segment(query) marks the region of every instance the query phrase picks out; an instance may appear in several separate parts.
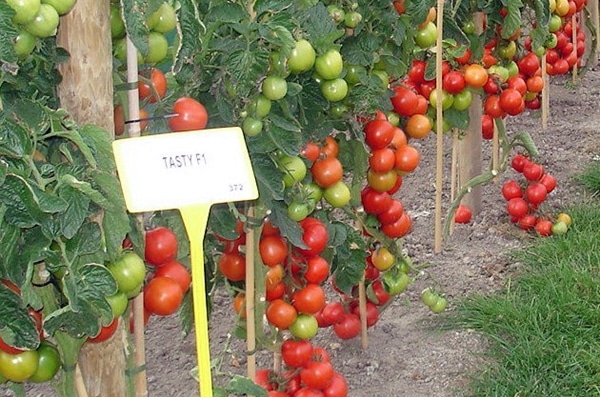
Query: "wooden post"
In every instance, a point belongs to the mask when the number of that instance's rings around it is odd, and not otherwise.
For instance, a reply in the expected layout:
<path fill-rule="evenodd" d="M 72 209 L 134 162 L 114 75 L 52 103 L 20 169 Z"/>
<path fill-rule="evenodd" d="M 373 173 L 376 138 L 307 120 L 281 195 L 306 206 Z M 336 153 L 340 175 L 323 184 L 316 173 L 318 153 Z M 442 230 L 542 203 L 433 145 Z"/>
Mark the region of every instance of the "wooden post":
<path fill-rule="evenodd" d="M 482 108 L 481 97 L 478 95 L 474 95 L 472 104 L 469 108 L 469 114 L 470 120 L 465 137 L 459 141 L 459 178 L 461 185 L 469 181 L 482 173 L 482 145 L 481 124 Z M 481 210 L 482 197 L 481 199 L 481 187 L 476 187 L 464 197 L 461 202 L 469 207 L 475 215 Z M 474 17 L 477 30 L 480 32 L 483 28 L 483 15 L 477 12 Z"/>
<path fill-rule="evenodd" d="M 589 2 L 588 6 L 590 10 L 591 18 L 595 31 L 594 33 L 596 37 L 596 52 L 600 52 L 600 22 L 599 1 L 597 0 L 593 0 Z M 592 60 L 592 62 L 596 63 L 596 59 Z"/>
<path fill-rule="evenodd" d="M 58 94 L 61 106 L 67 110 L 80 125 L 90 123 L 102 127 L 114 135 L 113 114 L 112 48 L 111 43 L 109 0 L 78 0 L 71 12 L 61 18 L 57 36 L 57 45 L 66 49 L 70 54 L 70 59 L 58 67 L 64 79 L 58 87 Z M 126 396 L 124 341 L 122 336 L 125 330 L 121 324 L 116 335 L 107 342 L 100 344 L 85 344 L 80 354 L 79 365 L 89 397 L 112 396 Z"/>
<path fill-rule="evenodd" d="M 438 34 L 436 42 L 436 180 L 435 184 L 436 188 L 435 220 L 434 235 L 434 252 L 439 254 L 442 250 L 442 239 L 443 235 L 442 218 L 442 201 L 443 179 L 443 133 L 444 135 L 443 127 L 442 92 L 442 85 L 443 29 L 443 12 L 444 1 L 438 0 L 437 5 L 437 26 Z"/>

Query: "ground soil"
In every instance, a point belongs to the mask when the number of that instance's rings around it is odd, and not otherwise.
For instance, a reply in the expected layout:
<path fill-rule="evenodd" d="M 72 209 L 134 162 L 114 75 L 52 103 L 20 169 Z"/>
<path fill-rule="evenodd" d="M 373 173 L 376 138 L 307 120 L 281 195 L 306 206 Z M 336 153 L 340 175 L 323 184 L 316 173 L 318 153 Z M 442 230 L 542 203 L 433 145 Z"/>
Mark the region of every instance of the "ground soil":
<path fill-rule="evenodd" d="M 499 290 L 519 270 L 519 264 L 512 262 L 507 254 L 512 250 L 533 243 L 532 237 L 509 222 L 500 189 L 503 180 L 517 176 L 511 169 L 482 188 L 483 207 L 469 225 L 457 225 L 452 235 L 444 241 L 442 253 L 434 253 L 435 173 L 435 139 L 433 135 L 418 143 L 424 158 L 416 171 L 405 178 L 400 197 L 414 220 L 414 230 L 405 238 L 404 246 L 418 268 L 409 290 L 396 298 L 368 334 L 368 348 L 362 348 L 360 339 L 340 342 L 329 329 L 320 331 L 315 343 L 324 347 L 330 352 L 334 366 L 349 382 L 349 395 L 353 397 L 445 397 L 468 396 L 468 379 L 483 367 L 486 342 L 482 336 L 468 330 L 442 331 L 435 316 L 419 300 L 421 289 L 432 287 L 444 294 L 449 302 L 447 312 L 453 311 L 455 301 L 472 293 L 488 293 Z M 558 188 L 549 197 L 546 211 L 557 214 L 564 205 L 583 198 L 585 194 L 573 177 L 593 161 L 598 161 L 600 153 L 600 68 L 590 69 L 578 85 L 573 85 L 570 78 L 554 78 L 550 88 L 550 114 L 547 128 L 543 130 L 539 112 L 529 112 L 506 121 L 509 134 L 526 131 L 531 134 L 540 152 L 540 161 L 558 180 Z M 148 396 L 198 396 L 198 384 L 189 373 L 196 365 L 194 336 L 182 337 L 175 317 L 152 318 L 146 333 Z M 233 323 L 229 298 L 218 292 L 210 328 L 212 357 L 223 355 L 223 371 L 244 374 L 245 368 L 244 343 L 228 336 Z M 48 397 L 56 395 L 46 388 L 31 388 L 27 395 Z M 484 168 L 489 164 L 490 142 L 483 142 Z M 268 367 L 271 357 L 259 354 L 258 363 Z M 446 140 L 446 169 L 448 169 L 450 140 Z M 448 201 L 448 189 L 444 193 L 444 201 Z M 0 389 L 0 397 L 8 395 Z"/>

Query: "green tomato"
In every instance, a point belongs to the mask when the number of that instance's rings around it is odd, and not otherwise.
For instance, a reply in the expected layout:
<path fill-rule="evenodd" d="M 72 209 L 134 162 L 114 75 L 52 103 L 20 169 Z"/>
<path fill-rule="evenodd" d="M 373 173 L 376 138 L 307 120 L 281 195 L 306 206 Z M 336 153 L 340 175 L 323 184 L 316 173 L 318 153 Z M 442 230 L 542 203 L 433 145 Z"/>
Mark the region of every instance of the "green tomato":
<path fill-rule="evenodd" d="M 445 110 L 449 109 L 453 104 L 454 100 L 454 96 L 450 94 L 443 90 L 441 91 L 442 105 L 442 109 Z M 435 87 L 431 92 L 429 98 L 430 105 L 435 109 L 437 109 L 437 103 L 438 105 L 437 98 L 437 90 Z"/>
<path fill-rule="evenodd" d="M 447 301 L 445 298 L 441 297 L 438 296 L 438 298 L 434 305 L 430 306 L 430 310 L 434 313 L 440 313 L 444 311 L 447 305 Z"/>
<path fill-rule="evenodd" d="M 348 85 L 346 81 L 342 78 L 336 78 L 336 79 L 324 81 L 320 86 L 322 95 L 330 102 L 338 102 L 344 99 L 348 94 Z"/>
<path fill-rule="evenodd" d="M 394 111 L 389 111 L 386 113 L 386 117 L 389 123 L 390 122 L 393 126 L 398 127 L 400 124 L 401 119 L 399 114 Z"/>
<path fill-rule="evenodd" d="M 169 46 L 168 42 L 166 38 L 163 34 L 158 32 L 153 31 L 150 32 L 148 37 L 149 43 L 149 50 L 144 60 L 147 63 L 156 63 L 160 62 L 165 59 L 168 53 Z"/>
<path fill-rule="evenodd" d="M 124 63 L 126 62 L 127 54 L 127 45 L 126 38 L 123 38 L 115 40 L 113 44 L 113 56 L 120 61 Z M 144 61 L 144 58 L 139 50 L 137 50 L 137 63 L 141 65 Z"/>
<path fill-rule="evenodd" d="M 246 117 L 243 122 L 242 125 L 242 131 L 248 136 L 255 136 L 262 132 L 263 126 L 263 122 L 260 120 L 253 117 Z"/>
<path fill-rule="evenodd" d="M 454 95 L 454 100 L 452 104 L 453 108 L 460 111 L 468 109 L 472 102 L 472 94 L 470 90 L 468 89 L 464 89 L 458 93 Z"/>
<path fill-rule="evenodd" d="M 6 3 L 16 12 L 12 19 L 12 22 L 17 25 L 21 24 L 23 25 L 33 21 L 37 14 L 39 13 L 41 4 L 40 0 L 6 0 Z"/>
<path fill-rule="evenodd" d="M 166 33 L 172 30 L 176 27 L 177 23 L 177 15 L 172 5 L 165 1 L 150 17 L 147 21 L 147 25 L 150 30 L 161 33 Z"/>
<path fill-rule="evenodd" d="M 329 110 L 329 114 L 332 118 L 337 119 L 343 118 L 350 110 L 350 109 L 346 104 L 338 102 L 334 103 L 333 103 Z"/>
<path fill-rule="evenodd" d="M 308 204 L 296 202 L 294 201 L 288 205 L 287 209 L 287 213 L 289 218 L 294 221 L 299 222 L 306 218 L 311 212 L 311 209 Z"/>
<path fill-rule="evenodd" d="M 317 334 L 318 330 L 318 323 L 315 317 L 309 314 L 300 313 L 294 323 L 289 327 L 289 330 L 294 337 L 305 340 L 313 338 Z"/>
<path fill-rule="evenodd" d="M 429 288 L 424 289 L 421 294 L 421 299 L 423 303 L 429 307 L 431 307 L 435 305 L 438 301 L 439 295 L 437 294 Z"/>
<path fill-rule="evenodd" d="M 146 268 L 143 259 L 134 252 L 127 252 L 122 255 L 114 262 L 108 264 L 107 267 L 113 276 L 118 286 L 118 290 L 126 294 L 139 289 L 143 285 L 146 274 Z"/>
<path fill-rule="evenodd" d="M 356 84 L 360 83 L 363 78 L 366 77 L 367 72 L 365 67 L 361 65 L 346 65 L 346 73 L 344 78 L 350 86 L 356 85 Z"/>
<path fill-rule="evenodd" d="M 556 235 L 560 235 L 565 234 L 568 230 L 568 225 L 563 221 L 559 221 L 555 223 L 554 223 L 551 230 L 552 230 L 552 234 Z"/>
<path fill-rule="evenodd" d="M 433 22 L 428 22 L 422 29 L 418 30 L 415 36 L 415 42 L 419 47 L 424 49 L 429 48 L 436 44 L 438 34 L 437 27 Z"/>
<path fill-rule="evenodd" d="M 371 74 L 378 77 L 381 81 L 381 87 L 383 90 L 387 90 L 389 83 L 389 75 L 385 70 L 379 69 L 372 69 Z"/>
<path fill-rule="evenodd" d="M 474 21 L 472 19 L 471 21 L 467 21 L 463 26 L 462 30 L 467 34 L 471 34 L 475 33 L 475 28 L 476 26 Z"/>
<path fill-rule="evenodd" d="M 498 46 L 497 51 L 498 55 L 501 59 L 508 60 L 512 60 L 514 57 L 516 53 L 517 47 L 515 41 L 510 40 L 506 44 Z"/>
<path fill-rule="evenodd" d="M 38 368 L 39 356 L 36 350 L 25 351 L 21 353 L 13 355 L 0 350 L 0 373 L 7 379 L 14 382 L 23 382 L 25 381 L 34 375 Z"/>
<path fill-rule="evenodd" d="M 266 77 L 263 81 L 262 86 L 262 92 L 265 97 L 271 101 L 278 100 L 282 99 L 287 93 L 287 82 L 285 78 L 273 75 L 271 75 Z"/>
<path fill-rule="evenodd" d="M 345 18 L 345 11 L 340 7 L 336 5 L 328 5 L 327 8 L 329 14 L 333 20 L 337 23 L 341 23 Z"/>
<path fill-rule="evenodd" d="M 296 46 L 295 47 L 288 58 L 287 65 L 291 73 L 298 74 L 310 70 L 313 66 L 316 58 L 316 54 L 314 49 L 312 45 L 308 40 L 303 39 L 296 42 Z"/>
<path fill-rule="evenodd" d="M 20 58 L 24 58 L 31 54 L 34 49 L 36 44 L 37 38 L 28 32 L 24 30 L 20 30 L 14 42 L 13 48 L 15 52 Z"/>
<path fill-rule="evenodd" d="M 52 380 L 58 372 L 61 366 L 61 361 L 60 354 L 57 348 L 48 341 L 42 341 L 36 351 L 39 357 L 37 369 L 33 375 L 27 379 L 29 382 L 40 383 L 46 382 Z"/>
<path fill-rule="evenodd" d="M 510 77 L 518 75 L 519 71 L 519 69 L 517 64 L 514 60 L 510 60 L 512 61 L 507 62 L 505 66 L 505 67 L 508 71 L 508 76 Z"/>
<path fill-rule="evenodd" d="M 307 168 L 304 162 L 301 157 L 297 156 L 293 156 L 283 155 L 278 159 L 277 164 L 279 169 L 284 173 L 283 180 L 285 186 L 290 187 L 303 180 L 307 174 Z"/>
<path fill-rule="evenodd" d="M 317 202 L 321 200 L 323 196 L 323 190 L 320 186 L 313 182 L 304 185 L 304 191 L 306 194 L 307 199 L 309 199 L 316 203 Z"/>
<path fill-rule="evenodd" d="M 488 68 L 488 74 L 491 75 L 496 75 L 499 79 L 501 82 L 505 82 L 509 77 L 509 73 L 508 69 L 503 66 L 497 65 L 493 65 Z"/>
<path fill-rule="evenodd" d="M 126 31 L 125 25 L 121 15 L 120 10 L 118 6 L 119 5 L 111 4 L 110 11 L 111 36 L 114 39 L 119 39 L 125 37 Z"/>
<path fill-rule="evenodd" d="M 281 56 L 280 52 L 274 50 L 269 56 L 269 69 L 272 74 L 281 77 L 286 77 L 289 75 L 289 71 L 286 66 L 287 63 L 285 58 Z"/>
<path fill-rule="evenodd" d="M 258 118 L 263 118 L 267 116 L 270 112 L 272 105 L 272 101 L 262 94 L 260 94 L 251 101 L 248 108 L 250 112 L 250 114 Z"/>
<path fill-rule="evenodd" d="M 551 33 L 548 38 L 545 42 L 544 44 L 547 49 L 551 49 L 555 48 L 558 44 L 558 39 L 556 34 L 552 33 Z"/>
<path fill-rule="evenodd" d="M 42 5 L 43 4 L 48 4 L 55 8 L 59 15 L 64 15 L 68 13 L 75 6 L 76 2 L 76 0 L 41 0 Z"/>
<path fill-rule="evenodd" d="M 560 16 L 556 14 L 552 14 L 548 23 L 548 31 L 552 33 L 556 32 L 561 29 L 562 25 L 562 19 Z"/>
<path fill-rule="evenodd" d="M 122 291 L 118 291 L 112 295 L 105 298 L 111 307 L 112 313 L 114 318 L 119 317 L 124 314 L 127 309 L 128 303 L 129 301 L 126 294 Z"/>
<path fill-rule="evenodd" d="M 401 293 L 405 290 L 412 280 L 407 274 L 402 272 L 390 270 L 383 274 L 383 282 L 387 292 L 391 295 L 397 295 Z"/>
<path fill-rule="evenodd" d="M 351 198 L 351 194 L 350 190 L 344 181 L 339 181 L 324 189 L 323 194 L 324 199 L 334 208 L 339 208 L 343 207 L 349 203 Z"/>
<path fill-rule="evenodd" d="M 341 73 L 343 69 L 343 60 L 340 52 L 334 49 L 331 49 L 323 54 L 318 56 L 315 61 L 315 69 L 317 73 L 321 78 L 325 80 L 329 80 L 336 79 Z"/>
<path fill-rule="evenodd" d="M 363 17 L 362 16 L 359 12 L 353 11 L 345 14 L 344 19 L 344 23 L 345 27 L 352 29 L 356 28 L 360 22 L 361 22 Z"/>
<path fill-rule="evenodd" d="M 59 22 L 59 14 L 50 4 L 40 4 L 40 10 L 33 20 L 25 25 L 26 30 L 33 35 L 40 38 L 44 38 L 52 36 L 56 34 L 57 29 Z"/>

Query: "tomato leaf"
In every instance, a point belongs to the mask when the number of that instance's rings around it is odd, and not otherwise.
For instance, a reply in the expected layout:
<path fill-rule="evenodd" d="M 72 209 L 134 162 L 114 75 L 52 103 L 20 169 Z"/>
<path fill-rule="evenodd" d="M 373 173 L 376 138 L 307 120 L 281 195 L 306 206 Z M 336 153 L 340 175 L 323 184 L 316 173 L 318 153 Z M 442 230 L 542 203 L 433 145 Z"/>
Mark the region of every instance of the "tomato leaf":
<path fill-rule="evenodd" d="M 186 294 L 179 309 L 179 323 L 184 336 L 187 336 L 194 328 L 194 324 L 193 299 L 193 292 L 191 289 Z M 210 306 L 211 300 L 207 298 L 207 305 Z M 207 306 L 207 311 L 209 315 L 211 310 Z M 206 289 L 209 290 L 209 288 Z"/>
<path fill-rule="evenodd" d="M 0 4 L 0 54 L 2 54 L 0 60 L 3 62 L 17 62 L 17 56 L 13 47 L 13 43 L 18 34 L 15 24 L 12 21 L 12 17 L 16 14 L 13 10 L 5 1 Z"/>
<path fill-rule="evenodd" d="M 110 202 L 101 192 L 97 190 L 92 187 L 91 183 L 77 179 L 75 176 L 68 174 L 61 176 L 61 182 L 62 182 L 79 191 L 84 194 L 88 197 L 95 203 L 101 207 L 106 209 L 110 209 L 115 207 L 115 203 Z"/>
<path fill-rule="evenodd" d="M 299 248 L 305 249 L 308 248 L 305 244 L 302 238 L 303 230 L 298 223 L 290 219 L 287 214 L 287 210 L 282 201 L 272 202 L 270 219 L 271 217 L 272 222 L 280 228 L 281 235 L 285 236 L 291 244 Z"/>
<path fill-rule="evenodd" d="M 36 349 L 39 343 L 39 335 L 32 318 L 22 306 L 22 301 L 19 295 L 11 290 L 2 283 L 0 286 L 0 301 L 3 303 L 0 306 L 0 337 L 8 344 L 17 348 L 30 349 Z"/>
<path fill-rule="evenodd" d="M 193 76 L 200 73 L 200 65 L 192 62 L 193 56 L 198 50 L 198 44 L 203 26 L 200 19 L 197 3 L 192 0 L 180 0 L 180 10 L 178 14 L 178 20 L 180 31 L 179 47 L 177 49 L 173 67 L 173 71 L 176 75 L 177 80 L 183 82 L 193 80 Z"/>
<path fill-rule="evenodd" d="M 7 207 L 6 219 L 9 223 L 22 228 L 26 228 L 47 222 L 49 217 L 47 213 L 52 212 L 57 212 L 65 208 L 60 201 L 51 199 L 45 194 L 41 195 L 39 190 L 22 178 L 12 175 L 8 175 L 2 189 L 0 189 L 0 202 L 4 202 Z"/>
<path fill-rule="evenodd" d="M 0 155 L 16 158 L 21 158 L 25 155 L 30 154 L 32 150 L 31 146 L 31 142 L 28 136 L 28 131 L 22 126 L 18 124 L 13 120 L 5 117 L 0 117 L 0 142 L 3 142 L 0 146 Z"/>
<path fill-rule="evenodd" d="M 521 26 L 521 7 L 523 7 L 523 3 L 519 0 L 513 0 L 506 3 L 508 4 L 506 6 L 508 12 L 505 17 L 502 26 L 502 38 L 506 39 L 514 35 Z"/>
<path fill-rule="evenodd" d="M 123 19 L 126 27 L 127 34 L 139 52 L 145 57 L 149 51 L 149 42 L 148 40 L 149 30 L 146 24 L 146 17 L 148 8 L 148 0 L 122 0 L 121 2 Z"/>
<path fill-rule="evenodd" d="M 71 267 L 71 271 L 67 272 L 63 278 L 63 292 L 68 302 L 66 306 L 48 315 L 45 319 L 45 328 L 50 334 L 60 329 L 76 337 L 82 334 L 91 335 L 96 335 L 100 328 L 101 323 L 88 320 L 102 318 L 101 324 L 108 324 L 112 319 L 112 310 L 105 297 L 114 294 L 117 290 L 116 282 L 106 267 L 95 263 L 90 263 Z"/>
<path fill-rule="evenodd" d="M 267 392 L 266 390 L 249 379 L 238 375 L 234 375 L 232 379 L 228 383 L 226 388 L 229 392 L 231 394 L 250 395 L 258 397 L 267 397 Z"/>
<path fill-rule="evenodd" d="M 436 6 L 436 0 L 424 0 L 420 1 L 413 1 L 407 2 L 406 7 L 406 14 L 410 15 L 414 25 L 420 24 L 424 22 L 429 12 L 430 8 Z"/>
<path fill-rule="evenodd" d="M 299 21 L 303 31 L 305 31 L 313 46 L 317 54 L 321 54 L 332 48 L 338 47 L 338 45 L 333 43 L 338 39 L 343 36 L 344 32 L 342 29 L 338 29 L 329 14 L 326 7 L 320 2 L 316 5 L 308 9 L 299 15 Z"/>
<path fill-rule="evenodd" d="M 452 126 L 461 130 L 467 130 L 469 123 L 470 119 L 468 111 L 461 111 L 451 108 L 446 110 L 445 109 L 443 116 L 446 121 Z"/>
<path fill-rule="evenodd" d="M 258 154 L 254 156 L 251 156 L 251 160 L 256 179 L 260 197 L 266 198 L 269 197 L 275 200 L 283 200 L 283 196 L 284 186 L 281 172 L 270 158 L 263 154 Z"/>
<path fill-rule="evenodd" d="M 17 257 L 19 244 L 19 240 L 21 235 L 21 229 L 15 226 L 6 223 L 0 222 L 0 277 L 12 280 L 19 280 L 22 276 L 22 270 L 18 264 Z M 1 208 L 7 209 L 3 205 Z"/>
<path fill-rule="evenodd" d="M 102 241 L 101 231 L 100 226 L 95 222 L 89 221 L 83 225 L 78 233 L 71 239 L 66 242 L 66 246 L 67 250 L 73 257 L 93 253 L 100 249 Z"/>
<path fill-rule="evenodd" d="M 366 256 L 368 256 L 364 240 L 362 238 L 361 232 L 355 229 L 351 229 L 348 234 L 345 242 L 335 248 L 335 255 L 332 261 L 332 268 L 335 279 L 336 286 L 342 291 L 349 294 L 353 286 L 360 282 L 364 273 Z"/>

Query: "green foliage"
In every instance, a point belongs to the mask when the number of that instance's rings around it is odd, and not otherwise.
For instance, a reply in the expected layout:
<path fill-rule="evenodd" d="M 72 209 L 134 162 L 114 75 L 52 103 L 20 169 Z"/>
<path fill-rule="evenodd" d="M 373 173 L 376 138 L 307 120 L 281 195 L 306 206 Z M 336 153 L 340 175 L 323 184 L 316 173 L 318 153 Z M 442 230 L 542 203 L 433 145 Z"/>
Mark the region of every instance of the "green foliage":
<path fill-rule="evenodd" d="M 0 257 L 0 278 L 10 280 L 21 288 L 23 295 L 4 300 L 4 309 L 16 312 L 29 305 L 38 308 L 46 306 L 46 330 L 51 333 L 62 329 L 76 338 L 84 334 L 95 335 L 102 324 L 89 318 L 101 319 L 105 323 L 112 317 L 110 307 L 104 297 L 116 292 L 116 283 L 103 264 L 116 258 L 120 251 L 121 244 L 130 227 L 119 183 L 114 174 L 115 167 L 109 138 L 107 132 L 93 126 L 78 126 L 62 109 L 54 110 L 37 101 L 22 99 L 6 103 L 0 118 L 0 153 L 1 157 L 0 222 L 0 245 L 4 248 Z M 19 346 L 31 348 L 39 342 L 27 322 L 11 322 L 9 340 Z M 39 295 L 41 286 L 52 286 L 54 291 L 53 301 L 43 300 Z"/>

